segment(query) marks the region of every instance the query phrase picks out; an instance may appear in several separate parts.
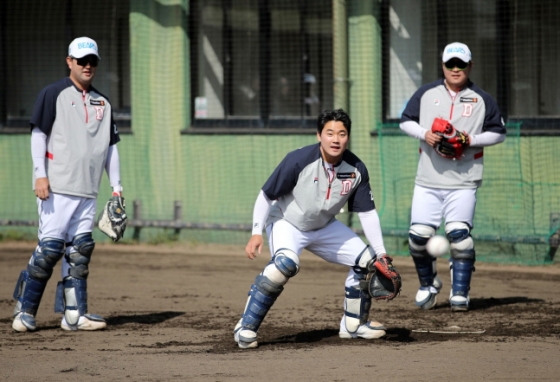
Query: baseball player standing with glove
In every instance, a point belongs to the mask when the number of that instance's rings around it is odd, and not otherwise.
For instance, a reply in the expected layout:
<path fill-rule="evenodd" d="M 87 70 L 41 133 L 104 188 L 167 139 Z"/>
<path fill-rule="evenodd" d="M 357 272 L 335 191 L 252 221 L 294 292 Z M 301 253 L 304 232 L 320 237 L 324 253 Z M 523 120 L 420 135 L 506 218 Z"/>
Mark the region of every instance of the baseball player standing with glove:
<path fill-rule="evenodd" d="M 95 244 L 92 235 L 95 217 L 96 203 L 103 170 L 107 171 L 113 191 L 113 196 L 101 214 L 99 224 L 101 229 L 116 241 L 121 237 L 126 226 L 126 216 L 121 192 L 119 155 L 115 144 L 120 140 L 113 118 L 111 105 L 106 97 L 101 94 L 91 85 L 100 59 L 96 42 L 88 37 L 80 37 L 71 42 L 66 62 L 70 72 L 69 76 L 44 88 L 38 96 L 30 123 L 32 128 L 31 147 L 34 168 L 33 177 L 39 216 L 38 243 L 27 265 L 27 269 L 22 271 L 16 285 L 14 297 L 17 301 L 14 311 L 13 329 L 19 332 L 33 331 L 37 327 L 35 317 L 44 291 L 57 262 L 62 258 L 62 281 L 58 283 L 54 310 L 63 314 L 61 328 L 65 330 L 97 330 L 107 327 L 103 317 L 88 313 L 87 289 L 88 267 Z"/>
<path fill-rule="evenodd" d="M 347 149 L 351 127 L 351 119 L 343 110 L 324 111 L 318 118 L 317 133 L 318 143 L 290 152 L 278 166 L 261 189 L 254 206 L 252 235 L 246 247 L 246 253 L 249 259 L 253 259 L 261 252 L 263 245 L 262 231 L 266 228 L 271 255 L 271 261 L 257 277 L 250 289 L 244 311 L 234 330 L 234 339 L 241 348 L 257 348 L 257 332 L 266 315 L 290 278 L 298 273 L 300 265 L 300 253 L 306 249 L 329 262 L 350 267 L 345 284 L 344 313 L 340 323 L 340 338 L 381 338 L 386 334 L 384 325 L 368 319 L 372 299 L 392 299 L 400 292 L 401 280 L 385 251 L 379 219 L 371 191 L 368 172 L 363 162 Z M 357 212 L 368 240 L 372 246 L 367 245 L 348 227 L 335 218 L 347 201 L 350 211 Z"/>
<path fill-rule="evenodd" d="M 473 227 L 477 188 L 482 184 L 484 147 L 502 143 L 505 139 L 506 129 L 496 102 L 493 98 L 469 80 L 473 64 L 470 50 L 464 43 L 454 42 L 445 47 L 442 57 L 442 67 L 445 78 L 420 87 L 411 98 L 402 114 L 400 128 L 410 136 L 420 140 L 420 152 L 411 211 L 411 224 L 409 232 L 409 250 L 415 264 L 420 283 L 420 287 L 415 298 L 416 305 L 423 309 L 432 309 L 436 303 L 436 297 L 443 286 L 436 272 L 436 259 L 427 254 L 426 247 L 428 239 L 435 234 L 443 219 L 445 223 L 445 233 L 451 245 L 450 265 L 452 282 L 449 300 L 452 311 L 466 311 L 469 307 L 469 292 L 475 261 L 474 243 L 470 233 Z"/>

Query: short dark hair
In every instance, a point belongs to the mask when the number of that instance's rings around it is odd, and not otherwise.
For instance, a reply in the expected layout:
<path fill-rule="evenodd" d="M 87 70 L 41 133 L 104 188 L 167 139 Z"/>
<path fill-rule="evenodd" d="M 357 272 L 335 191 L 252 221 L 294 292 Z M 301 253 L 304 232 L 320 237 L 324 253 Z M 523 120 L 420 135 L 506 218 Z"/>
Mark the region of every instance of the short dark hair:
<path fill-rule="evenodd" d="M 342 109 L 337 109 L 335 110 L 325 110 L 318 116 L 317 125 L 317 130 L 320 135 L 324 127 L 327 122 L 332 121 L 341 121 L 350 136 L 351 126 L 351 120 L 348 114 Z"/>

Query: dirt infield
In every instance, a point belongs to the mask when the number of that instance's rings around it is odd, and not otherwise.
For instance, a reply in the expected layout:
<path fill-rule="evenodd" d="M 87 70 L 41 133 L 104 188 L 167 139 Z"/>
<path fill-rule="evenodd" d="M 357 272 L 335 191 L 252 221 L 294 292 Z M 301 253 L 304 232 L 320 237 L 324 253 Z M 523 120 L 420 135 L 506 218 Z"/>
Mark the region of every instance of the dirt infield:
<path fill-rule="evenodd" d="M 404 280 L 402 295 L 388 303 L 373 302 L 371 317 L 388 326 L 388 336 L 380 341 L 338 339 L 338 326 L 342 313 L 343 285 L 347 269 L 324 262 L 308 253 L 303 253 L 300 273 L 290 281 L 267 317 L 259 333 L 260 348 L 253 350 L 240 350 L 233 341 L 232 330 L 242 311 L 250 284 L 268 261 L 268 253 L 251 262 L 244 255 L 242 247 L 179 244 L 172 246 L 98 245 L 94 253 L 89 280 L 90 312 L 103 315 L 108 320 L 108 329 L 98 332 L 65 332 L 60 329 L 60 316 L 53 312 L 55 284 L 60 272 L 58 266 L 47 288 L 37 317 L 38 331 L 31 333 L 16 333 L 11 328 L 14 284 L 30 255 L 34 243 L 0 243 L 0 367 L 2 380 L 17 381 L 305 381 L 474 381 L 557 381 L 560 374 L 560 292 L 560 266 L 534 267 L 499 266 L 477 263 L 471 295 L 472 310 L 465 313 L 450 313 L 446 298 L 449 291 L 449 273 L 441 260 L 439 272 L 445 286 L 434 311 L 421 311 L 412 304 L 418 283 L 410 258 L 397 257 L 394 261 Z"/>

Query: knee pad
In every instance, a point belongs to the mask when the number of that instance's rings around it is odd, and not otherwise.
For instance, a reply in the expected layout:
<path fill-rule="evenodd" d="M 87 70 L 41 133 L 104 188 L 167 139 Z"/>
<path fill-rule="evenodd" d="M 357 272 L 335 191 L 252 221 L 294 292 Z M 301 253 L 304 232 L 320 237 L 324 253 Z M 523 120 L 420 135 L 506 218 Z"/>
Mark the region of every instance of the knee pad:
<path fill-rule="evenodd" d="M 474 242 L 470 233 L 470 226 L 463 222 L 451 222 L 446 225 L 446 235 L 450 243 L 451 255 L 452 259 L 457 259 L 474 260 L 475 258 Z"/>
<path fill-rule="evenodd" d="M 369 271 L 373 270 L 373 263 L 376 258 L 376 256 L 372 248 L 368 244 L 361 253 L 356 257 L 355 264 L 353 268 L 354 272 L 356 273 L 356 277 L 358 280 L 365 279 Z"/>
<path fill-rule="evenodd" d="M 278 249 L 276 252 L 270 262 L 265 268 L 261 274 L 275 283 L 283 286 L 287 283 L 288 279 L 296 275 L 299 271 L 299 256 L 293 251 L 286 249 Z"/>
<path fill-rule="evenodd" d="M 50 238 L 46 238 L 40 241 L 27 267 L 27 271 L 30 276 L 41 281 L 48 281 L 52 274 L 54 267 L 64 254 L 65 241 L 61 239 Z"/>
<path fill-rule="evenodd" d="M 78 235 L 73 238 L 69 248 L 70 248 L 66 256 L 67 261 L 70 266 L 69 275 L 78 279 L 87 279 L 89 272 L 88 268 L 95 245 L 91 232 L 87 232 Z"/>
<path fill-rule="evenodd" d="M 428 256 L 426 250 L 426 246 L 429 239 L 434 235 L 436 231 L 434 227 L 422 224 L 411 224 L 409 231 L 409 240 L 408 238 L 410 253 L 412 257 L 424 257 Z"/>

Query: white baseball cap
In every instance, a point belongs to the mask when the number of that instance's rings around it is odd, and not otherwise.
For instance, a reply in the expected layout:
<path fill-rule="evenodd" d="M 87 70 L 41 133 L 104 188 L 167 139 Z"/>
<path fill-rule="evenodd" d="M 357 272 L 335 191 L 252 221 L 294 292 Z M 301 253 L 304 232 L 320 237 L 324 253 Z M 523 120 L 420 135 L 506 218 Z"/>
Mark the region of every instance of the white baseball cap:
<path fill-rule="evenodd" d="M 442 56 L 442 62 L 446 62 L 453 58 L 458 58 L 463 61 L 467 63 L 471 61 L 472 57 L 471 52 L 467 45 L 459 42 L 454 42 L 449 44 L 444 48 Z"/>
<path fill-rule="evenodd" d="M 96 55 L 99 59 L 98 48 L 97 43 L 93 39 L 86 37 L 80 37 L 75 39 L 70 43 L 68 52 L 68 56 L 76 58 L 81 58 L 91 54 Z"/>

